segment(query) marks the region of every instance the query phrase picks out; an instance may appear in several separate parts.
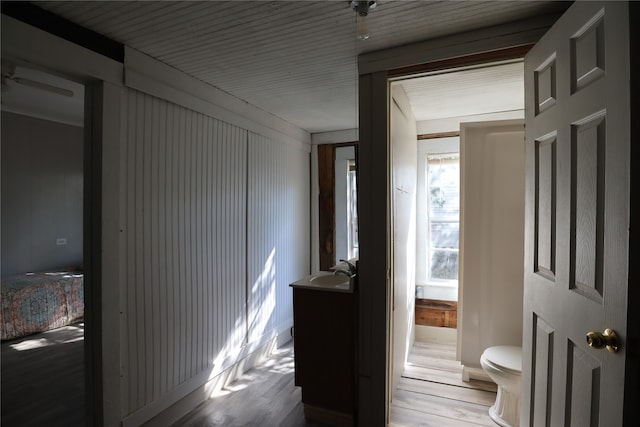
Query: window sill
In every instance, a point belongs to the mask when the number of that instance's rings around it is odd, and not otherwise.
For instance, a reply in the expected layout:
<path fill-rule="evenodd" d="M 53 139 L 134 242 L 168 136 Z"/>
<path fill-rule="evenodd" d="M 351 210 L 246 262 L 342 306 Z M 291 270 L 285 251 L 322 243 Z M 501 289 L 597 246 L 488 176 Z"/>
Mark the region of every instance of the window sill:
<path fill-rule="evenodd" d="M 417 298 L 431 299 L 435 300 L 452 301 L 458 301 L 458 288 L 454 286 L 440 285 L 416 285 L 416 294 Z M 420 297 L 420 292 L 419 288 L 422 288 L 422 294 Z"/>

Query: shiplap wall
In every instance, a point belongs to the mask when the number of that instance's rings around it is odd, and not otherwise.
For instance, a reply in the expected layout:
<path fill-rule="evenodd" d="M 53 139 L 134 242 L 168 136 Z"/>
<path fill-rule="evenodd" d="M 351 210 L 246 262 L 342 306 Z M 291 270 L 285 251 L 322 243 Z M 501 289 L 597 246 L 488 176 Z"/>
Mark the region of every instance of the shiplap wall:
<path fill-rule="evenodd" d="M 310 223 L 309 218 L 309 154 L 301 149 L 277 143 L 265 137 L 249 132 L 248 169 L 249 176 L 248 199 L 248 302 L 249 342 L 256 341 L 263 336 L 293 323 L 292 290 L 286 285 L 309 273 L 310 249 L 308 244 Z"/>
<path fill-rule="evenodd" d="M 292 297 L 288 284 L 309 273 L 309 153 L 303 147 L 280 143 L 233 125 L 134 90 L 127 90 L 126 137 L 123 143 L 124 231 L 123 247 L 126 258 L 122 328 L 123 415 L 130 415 L 147 407 L 154 416 L 192 388 L 198 387 L 236 362 L 248 347 L 256 346 L 292 327 Z"/>

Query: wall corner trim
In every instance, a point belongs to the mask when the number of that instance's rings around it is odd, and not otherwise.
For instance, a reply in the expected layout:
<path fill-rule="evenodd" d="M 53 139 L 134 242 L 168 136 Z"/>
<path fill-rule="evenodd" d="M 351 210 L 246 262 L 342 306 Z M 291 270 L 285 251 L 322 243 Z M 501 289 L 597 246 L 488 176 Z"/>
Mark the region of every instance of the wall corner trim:
<path fill-rule="evenodd" d="M 280 142 L 287 142 L 303 147 L 310 151 L 311 138 L 310 133 L 291 124 L 266 111 L 252 105 L 223 91 L 186 74 L 166 64 L 125 45 L 125 82 L 126 86 L 169 101 L 176 104 L 241 127 Z"/>

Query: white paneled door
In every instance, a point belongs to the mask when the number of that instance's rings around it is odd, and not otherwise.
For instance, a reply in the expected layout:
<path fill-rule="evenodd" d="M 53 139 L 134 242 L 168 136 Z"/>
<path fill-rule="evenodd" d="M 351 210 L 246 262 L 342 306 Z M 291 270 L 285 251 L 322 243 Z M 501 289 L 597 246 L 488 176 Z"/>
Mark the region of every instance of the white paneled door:
<path fill-rule="evenodd" d="M 622 426 L 627 304 L 629 221 L 629 155 L 630 151 L 629 86 L 629 32 L 628 3 L 606 2 L 576 2 L 525 57 L 526 113 L 526 171 L 524 338 L 523 343 L 523 402 L 521 426 Z M 609 328 L 617 333 L 618 350 L 614 351 L 615 340 L 603 332 Z"/>

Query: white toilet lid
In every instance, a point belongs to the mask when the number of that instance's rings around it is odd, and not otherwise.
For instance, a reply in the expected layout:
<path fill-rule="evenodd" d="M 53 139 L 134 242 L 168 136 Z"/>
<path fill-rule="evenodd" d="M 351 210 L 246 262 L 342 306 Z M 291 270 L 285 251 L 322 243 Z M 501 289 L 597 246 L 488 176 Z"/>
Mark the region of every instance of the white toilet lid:
<path fill-rule="evenodd" d="M 494 346 L 486 349 L 483 354 L 486 359 L 497 366 L 511 370 L 520 372 L 522 369 L 522 348 L 518 346 Z"/>

